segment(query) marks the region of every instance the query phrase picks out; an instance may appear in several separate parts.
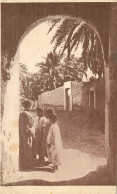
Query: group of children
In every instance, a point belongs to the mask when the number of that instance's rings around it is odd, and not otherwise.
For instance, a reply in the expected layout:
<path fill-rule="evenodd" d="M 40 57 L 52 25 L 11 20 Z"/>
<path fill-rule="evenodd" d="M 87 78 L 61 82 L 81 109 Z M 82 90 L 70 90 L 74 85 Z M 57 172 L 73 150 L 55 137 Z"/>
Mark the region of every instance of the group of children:
<path fill-rule="evenodd" d="M 37 108 L 36 113 L 37 111 L 37 118 L 32 117 L 30 113 L 31 103 L 27 100 L 22 103 L 24 110 L 20 113 L 19 122 L 19 128 L 20 156 L 19 154 L 20 169 L 22 170 L 29 167 L 33 167 L 34 165 L 38 163 L 39 167 L 40 165 L 44 165 L 45 159 L 48 160 L 48 164 L 50 164 L 52 169 L 52 173 L 58 170 L 58 165 L 62 164 L 61 163 L 61 159 L 62 145 L 61 137 L 58 125 L 56 121 L 57 121 L 57 117 L 53 110 L 54 109 L 48 109 L 44 112 L 45 111 L 41 108 Z"/>

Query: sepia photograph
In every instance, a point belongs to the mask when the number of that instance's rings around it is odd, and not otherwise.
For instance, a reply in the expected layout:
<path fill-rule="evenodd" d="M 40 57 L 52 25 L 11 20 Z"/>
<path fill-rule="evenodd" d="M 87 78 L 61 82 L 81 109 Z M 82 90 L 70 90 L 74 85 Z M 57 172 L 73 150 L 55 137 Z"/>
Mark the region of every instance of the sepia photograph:
<path fill-rule="evenodd" d="M 117 91 L 117 2 L 35 2 L 9 3 L 3 2 L 1 5 L 1 176 L 1 186 L 116 186 L 116 143 L 117 103 L 116 99 Z"/>

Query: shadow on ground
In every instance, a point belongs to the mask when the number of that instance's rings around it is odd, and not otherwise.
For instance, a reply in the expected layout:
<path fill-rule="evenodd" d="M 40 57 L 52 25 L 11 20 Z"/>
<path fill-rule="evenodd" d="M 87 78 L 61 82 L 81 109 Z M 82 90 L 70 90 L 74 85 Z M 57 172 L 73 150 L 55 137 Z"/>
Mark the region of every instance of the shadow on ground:
<path fill-rule="evenodd" d="M 27 180 L 5 184 L 2 186 L 26 186 L 30 185 L 39 186 L 59 186 L 72 185 L 70 186 L 79 185 L 116 185 L 116 178 L 114 177 L 115 178 L 110 177 L 109 173 L 108 172 L 107 166 L 99 166 L 97 170 L 92 172 L 91 172 L 85 176 L 81 178 L 77 179 L 70 180 L 68 181 L 64 181 L 52 182 L 40 180 L 33 179 L 31 180 Z"/>

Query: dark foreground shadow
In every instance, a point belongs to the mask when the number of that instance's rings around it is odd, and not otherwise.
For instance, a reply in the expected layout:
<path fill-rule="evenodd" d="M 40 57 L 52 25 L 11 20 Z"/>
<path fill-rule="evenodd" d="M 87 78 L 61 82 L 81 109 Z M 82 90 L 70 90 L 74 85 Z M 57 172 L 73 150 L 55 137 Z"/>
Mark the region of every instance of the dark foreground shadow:
<path fill-rule="evenodd" d="M 35 171 L 41 171 L 48 172 L 52 172 L 52 169 L 48 167 L 44 166 L 46 167 L 36 167 L 28 169 L 23 170 L 22 172 L 26 172 Z"/>
<path fill-rule="evenodd" d="M 64 186 L 69 185 L 73 186 L 80 185 L 86 186 L 84 185 L 112 185 L 112 186 L 116 185 L 116 178 L 110 177 L 109 172 L 108 174 L 108 170 L 106 166 L 101 166 L 95 171 L 91 172 L 84 177 L 77 179 L 75 179 L 67 181 L 52 182 L 41 180 L 37 180 L 33 179 L 31 180 L 27 180 L 11 183 L 2 185 L 5 186 L 27 186 L 31 185 L 38 186 Z"/>
<path fill-rule="evenodd" d="M 47 165 L 51 164 L 48 162 L 44 162 L 43 165 L 41 165 L 37 162 L 38 163 L 35 163 L 34 167 L 24 168 L 22 170 L 20 169 L 21 172 L 26 172 L 35 171 L 39 171 L 52 172 L 52 168 Z"/>

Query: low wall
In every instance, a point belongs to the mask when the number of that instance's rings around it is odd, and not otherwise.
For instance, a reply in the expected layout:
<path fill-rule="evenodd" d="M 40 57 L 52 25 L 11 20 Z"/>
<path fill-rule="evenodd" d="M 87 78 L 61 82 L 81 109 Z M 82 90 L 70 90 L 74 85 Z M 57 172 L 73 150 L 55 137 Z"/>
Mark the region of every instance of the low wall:
<path fill-rule="evenodd" d="M 56 88 L 55 90 L 43 93 L 38 97 L 38 105 L 42 107 L 53 107 L 57 108 L 57 107 L 61 109 L 64 109 L 64 86 L 62 87 Z"/>

